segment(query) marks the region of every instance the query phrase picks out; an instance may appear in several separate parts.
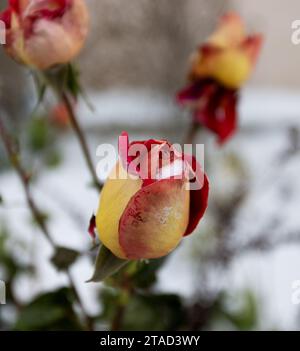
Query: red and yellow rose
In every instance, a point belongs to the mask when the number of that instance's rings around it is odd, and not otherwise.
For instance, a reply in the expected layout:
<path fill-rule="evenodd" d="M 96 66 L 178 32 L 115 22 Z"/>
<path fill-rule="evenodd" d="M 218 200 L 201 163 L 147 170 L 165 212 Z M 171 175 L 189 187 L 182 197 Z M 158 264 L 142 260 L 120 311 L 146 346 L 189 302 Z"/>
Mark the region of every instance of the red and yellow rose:
<path fill-rule="evenodd" d="M 84 0 L 9 0 L 7 9 L 0 14 L 0 19 L 5 22 L 6 30 L 6 41 L 5 48 L 8 54 L 16 61 L 34 68 L 45 70 L 55 65 L 67 63 L 73 59 L 81 50 L 87 36 L 88 30 L 89 17 L 86 5 Z"/>
<path fill-rule="evenodd" d="M 237 112 L 238 92 L 242 85 L 249 79 L 254 67 L 262 45 L 262 35 L 258 34 L 250 35 L 246 35 L 244 23 L 240 17 L 234 13 L 230 13 L 223 16 L 217 29 L 197 51 L 193 56 L 191 62 L 191 68 L 189 74 L 189 85 L 178 94 L 177 99 L 180 104 L 192 107 L 194 120 L 200 124 L 205 126 L 216 134 L 220 143 L 224 143 L 232 136 L 236 129 L 237 121 Z"/>
<path fill-rule="evenodd" d="M 119 148 L 120 156 L 118 161 L 102 190 L 99 207 L 96 216 L 96 225 L 100 240 L 114 255 L 120 258 L 129 260 L 158 258 L 166 255 L 176 248 L 184 236 L 191 234 L 197 226 L 207 207 L 209 187 L 208 179 L 193 156 L 186 155 L 175 150 L 166 140 L 156 140 L 136 141 L 129 144 L 128 136 L 125 132 L 122 136 Z M 190 187 L 191 180 L 196 187 Z"/>

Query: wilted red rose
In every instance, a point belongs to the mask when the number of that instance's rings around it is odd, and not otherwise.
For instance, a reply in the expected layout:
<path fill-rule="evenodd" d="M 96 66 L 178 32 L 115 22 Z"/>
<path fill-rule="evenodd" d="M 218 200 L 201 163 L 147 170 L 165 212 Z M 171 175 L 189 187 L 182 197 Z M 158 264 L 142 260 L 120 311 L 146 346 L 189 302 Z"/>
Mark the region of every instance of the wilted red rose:
<path fill-rule="evenodd" d="M 0 14 L 0 19 L 6 24 L 6 41 L 5 48 L 8 54 L 17 61 L 23 64 L 42 70 L 46 69 L 58 64 L 68 63 L 79 53 L 85 41 L 88 31 L 88 26 L 89 18 L 87 8 L 84 0 L 9 0 L 7 9 Z"/>
<path fill-rule="evenodd" d="M 262 36 L 259 34 L 248 36 L 245 33 L 244 25 L 240 17 L 233 12 L 222 17 L 219 26 L 213 35 L 209 37 L 205 44 L 199 48 L 192 58 L 191 69 L 189 73 L 189 85 L 177 94 L 177 99 L 180 104 L 191 107 L 193 111 L 193 116 L 195 121 L 213 131 L 218 137 L 219 143 L 224 143 L 236 131 L 238 93 L 240 88 L 246 80 L 250 77 L 262 45 Z"/>
<path fill-rule="evenodd" d="M 146 259 L 162 257 L 168 254 L 179 244 L 183 237 L 192 233 L 203 216 L 206 209 L 208 200 L 209 184 L 206 176 L 193 156 L 185 155 L 177 151 L 165 140 L 156 140 L 136 141 L 129 144 L 127 133 L 122 133 L 119 150 L 120 154 L 119 160 L 105 184 L 101 194 L 100 202 L 96 217 L 96 224 L 101 242 L 116 256 L 123 259 Z M 197 186 L 193 189 L 191 182 Z"/>

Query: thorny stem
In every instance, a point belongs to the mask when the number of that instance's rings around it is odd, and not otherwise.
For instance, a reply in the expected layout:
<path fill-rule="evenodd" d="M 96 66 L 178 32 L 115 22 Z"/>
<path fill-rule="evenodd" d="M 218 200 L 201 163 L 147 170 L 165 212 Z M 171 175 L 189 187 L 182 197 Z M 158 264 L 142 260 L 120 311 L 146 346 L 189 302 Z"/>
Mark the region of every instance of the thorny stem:
<path fill-rule="evenodd" d="M 92 177 L 94 185 L 96 186 L 99 191 L 101 191 L 102 187 L 102 185 L 99 181 L 96 173 L 90 153 L 87 144 L 84 134 L 82 130 L 75 114 L 74 111 L 72 104 L 70 101 L 69 97 L 66 92 L 62 92 L 62 98 L 68 111 L 71 123 L 71 124 L 80 144 L 86 163 Z"/>
<path fill-rule="evenodd" d="M 0 136 L 10 161 L 16 172 L 22 184 L 28 206 L 31 212 L 33 217 L 47 240 L 55 251 L 56 251 L 58 247 L 54 241 L 50 234 L 43 215 L 36 204 L 34 200 L 30 191 L 30 176 L 23 167 L 20 160 L 19 154 L 10 135 L 8 133 L 0 117 Z M 78 291 L 72 277 L 71 273 L 69 269 L 67 269 L 66 274 L 68 278 L 70 286 L 73 292 L 78 304 L 80 307 L 88 330 L 93 330 L 93 323 L 91 318 L 86 311 L 82 302 Z"/>
<path fill-rule="evenodd" d="M 79 123 L 73 107 L 72 103 L 65 87 L 64 88 L 64 83 L 55 81 L 59 73 L 55 74 L 42 72 L 37 72 L 33 72 L 33 75 L 37 77 L 37 80 L 41 80 L 45 85 L 51 88 L 58 99 L 63 101 L 67 109 L 72 127 L 79 142 L 81 149 L 93 181 L 93 185 L 97 188 L 98 191 L 101 191 L 103 186 L 99 180 L 96 173 L 86 139 L 81 127 Z"/>

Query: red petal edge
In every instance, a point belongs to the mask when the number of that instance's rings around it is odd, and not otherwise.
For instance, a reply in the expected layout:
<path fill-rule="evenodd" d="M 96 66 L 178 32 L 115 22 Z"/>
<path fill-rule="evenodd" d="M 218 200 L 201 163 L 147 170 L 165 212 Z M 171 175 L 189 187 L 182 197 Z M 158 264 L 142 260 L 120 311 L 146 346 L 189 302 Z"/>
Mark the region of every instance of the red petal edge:
<path fill-rule="evenodd" d="M 194 172 L 198 172 L 195 175 L 195 182 L 198 182 L 200 189 L 196 190 L 190 190 L 190 212 L 189 223 L 184 236 L 190 235 L 196 228 L 199 222 L 203 216 L 207 208 L 208 204 L 209 186 L 209 182 L 207 177 L 205 173 L 203 173 L 199 164 L 194 156 L 186 155 L 184 155 L 186 161 L 188 162 Z"/>
<path fill-rule="evenodd" d="M 181 105 L 188 105 L 192 107 L 194 120 L 207 128 L 218 136 L 218 143 L 221 145 L 228 141 L 235 132 L 237 123 L 237 113 L 238 91 L 226 88 L 222 86 L 217 82 L 210 79 L 203 79 L 192 84 L 177 94 L 177 102 Z"/>
<path fill-rule="evenodd" d="M 91 219 L 90 220 L 88 231 L 88 232 L 93 239 L 97 238 L 96 237 L 96 219 L 95 215 L 92 215 Z"/>

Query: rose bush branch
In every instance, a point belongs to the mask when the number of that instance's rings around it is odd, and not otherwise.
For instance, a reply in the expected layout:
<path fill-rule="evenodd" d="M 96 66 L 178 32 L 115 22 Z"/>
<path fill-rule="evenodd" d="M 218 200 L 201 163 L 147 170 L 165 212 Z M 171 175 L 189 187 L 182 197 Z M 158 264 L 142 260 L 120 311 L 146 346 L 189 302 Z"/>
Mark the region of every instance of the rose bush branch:
<path fill-rule="evenodd" d="M 59 250 L 59 248 L 51 236 L 48 228 L 46 222 L 45 217 L 42 211 L 40 211 L 31 193 L 30 188 L 30 182 L 31 178 L 29 173 L 23 168 L 17 146 L 12 137 L 8 133 L 3 121 L 0 116 L 0 137 L 3 143 L 4 147 L 6 151 L 11 164 L 15 170 L 22 184 L 27 203 L 30 210 L 34 219 L 47 240 L 55 252 Z M 66 274 L 68 278 L 70 286 L 72 290 L 76 300 L 81 309 L 81 311 L 85 321 L 86 327 L 89 330 L 93 330 L 93 323 L 91 318 L 86 311 L 83 304 L 79 293 L 73 280 L 72 275 L 68 267 L 66 270 Z"/>
<path fill-rule="evenodd" d="M 62 101 L 68 113 L 68 117 L 71 125 L 77 138 L 92 179 L 93 185 L 101 192 L 102 185 L 98 178 L 83 130 L 79 122 L 74 109 L 74 105 L 82 92 L 82 91 L 78 77 L 79 74 L 72 64 L 67 64 L 65 65 L 60 65 L 41 72 L 34 70 L 33 72 L 38 91 L 44 92 L 48 86 L 53 91 L 59 101 Z"/>
<path fill-rule="evenodd" d="M 189 125 L 185 136 L 184 137 L 183 141 L 183 145 L 190 144 L 194 144 L 197 134 L 198 133 L 200 129 L 200 125 L 194 121 L 192 121 Z"/>
<path fill-rule="evenodd" d="M 70 101 L 68 94 L 64 91 L 62 98 L 65 105 L 67 109 L 71 123 L 72 126 L 80 144 L 86 163 L 89 170 L 92 178 L 93 180 L 93 184 L 100 192 L 102 188 L 102 185 L 99 180 L 91 157 L 85 137 L 83 132 L 77 119 L 71 102 Z"/>

